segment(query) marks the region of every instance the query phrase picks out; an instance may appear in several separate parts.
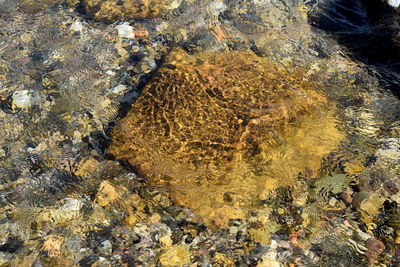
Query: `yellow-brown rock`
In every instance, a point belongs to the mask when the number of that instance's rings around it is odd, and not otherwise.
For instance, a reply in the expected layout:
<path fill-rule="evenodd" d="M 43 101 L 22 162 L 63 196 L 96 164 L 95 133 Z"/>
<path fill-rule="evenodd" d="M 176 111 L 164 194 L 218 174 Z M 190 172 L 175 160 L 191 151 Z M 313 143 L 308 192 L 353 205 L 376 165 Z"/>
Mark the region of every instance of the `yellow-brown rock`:
<path fill-rule="evenodd" d="M 48 257 L 56 257 L 60 255 L 61 251 L 61 246 L 64 241 L 64 237 L 56 235 L 49 235 L 44 238 L 44 242 L 42 250 L 48 252 L 46 253 L 50 256 Z"/>
<path fill-rule="evenodd" d="M 156 17 L 162 12 L 166 10 L 171 8 L 175 8 L 180 2 L 179 0 L 118 0 L 120 1 L 112 0 L 84 0 L 83 3 L 88 15 L 100 20 L 112 21 L 133 19 L 148 18 Z"/>
<path fill-rule="evenodd" d="M 125 214 L 124 220 L 123 220 L 125 225 L 129 226 L 133 226 L 140 221 L 143 221 L 145 215 L 143 212 L 146 206 L 146 205 L 143 199 L 139 196 L 135 194 L 132 194 L 128 196 L 125 196 L 120 200 L 118 204 L 124 212 Z"/>
<path fill-rule="evenodd" d="M 78 176 L 84 177 L 89 175 L 98 170 L 98 168 L 99 164 L 101 163 L 92 157 L 87 157 L 82 160 L 79 163 L 75 171 L 74 172 L 75 175 Z"/>
<path fill-rule="evenodd" d="M 95 199 L 95 202 L 101 206 L 104 207 L 111 203 L 112 201 L 116 200 L 119 196 L 118 192 L 116 191 L 115 187 L 108 182 L 107 181 L 103 181 L 100 185 L 100 187 Z"/>
<path fill-rule="evenodd" d="M 150 183 L 155 185 L 166 184 L 169 188 L 171 197 L 178 204 L 190 207 L 210 224 L 225 225 L 229 219 L 246 217 L 246 209 L 251 208 L 271 190 L 281 186 L 289 185 L 299 173 L 317 173 L 324 156 L 336 149 L 343 136 L 336 127 L 337 121 L 334 117 L 334 107 L 322 93 L 316 91 L 317 85 L 306 80 L 302 73 L 289 73 L 249 51 L 207 52 L 191 55 L 177 48 L 167 57 L 166 61 L 135 103 L 130 112 L 113 131 L 112 137 L 113 141 L 108 151 L 118 159 L 125 161 L 136 167 L 139 173 L 149 178 Z"/>
<path fill-rule="evenodd" d="M 163 266 L 168 267 L 181 266 L 187 264 L 189 264 L 190 260 L 190 253 L 186 247 L 179 245 L 175 246 L 173 246 L 165 250 L 161 255 L 159 259 L 159 260 L 162 265 Z"/>
<path fill-rule="evenodd" d="M 235 266 L 235 263 L 233 259 L 228 257 L 222 253 L 216 252 L 213 257 L 212 259 L 215 264 L 215 266 L 218 266 L 231 267 Z M 213 265 L 214 267 L 214 264 Z"/>

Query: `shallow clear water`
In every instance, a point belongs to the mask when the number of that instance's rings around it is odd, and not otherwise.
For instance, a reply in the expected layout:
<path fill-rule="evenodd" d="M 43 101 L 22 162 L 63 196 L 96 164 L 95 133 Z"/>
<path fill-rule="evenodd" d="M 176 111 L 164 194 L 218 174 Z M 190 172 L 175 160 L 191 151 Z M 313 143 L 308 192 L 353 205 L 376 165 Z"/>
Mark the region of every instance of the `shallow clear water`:
<path fill-rule="evenodd" d="M 0 7 L 0 266 L 181 266 L 328 266 L 397 265 L 400 240 L 399 210 L 400 140 L 398 73 L 397 14 L 389 8 L 371 1 L 325 1 L 207 0 L 159 1 L 156 6 L 150 1 L 135 2 L 129 1 L 22 1 L 2 0 Z"/>

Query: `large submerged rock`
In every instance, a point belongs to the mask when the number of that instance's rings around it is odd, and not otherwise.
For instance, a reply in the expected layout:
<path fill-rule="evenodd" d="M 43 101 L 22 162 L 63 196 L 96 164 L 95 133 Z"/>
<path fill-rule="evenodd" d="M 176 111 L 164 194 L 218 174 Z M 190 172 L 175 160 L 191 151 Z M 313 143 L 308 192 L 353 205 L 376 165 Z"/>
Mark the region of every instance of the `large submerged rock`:
<path fill-rule="evenodd" d="M 254 208 L 274 188 L 290 185 L 301 172 L 308 178 L 315 178 L 323 158 L 335 149 L 343 136 L 336 127 L 337 120 L 333 116 L 335 106 L 322 93 L 315 90 L 318 85 L 306 80 L 304 73 L 290 73 L 249 51 L 207 52 L 190 55 L 178 48 L 170 53 L 163 65 L 135 103 L 129 113 L 113 131 L 109 152 L 118 159 L 129 162 L 142 175 L 148 177 L 151 184 L 168 186 L 174 202 L 191 208 L 209 223 L 225 226 L 229 219 L 245 217 L 247 209 Z"/>

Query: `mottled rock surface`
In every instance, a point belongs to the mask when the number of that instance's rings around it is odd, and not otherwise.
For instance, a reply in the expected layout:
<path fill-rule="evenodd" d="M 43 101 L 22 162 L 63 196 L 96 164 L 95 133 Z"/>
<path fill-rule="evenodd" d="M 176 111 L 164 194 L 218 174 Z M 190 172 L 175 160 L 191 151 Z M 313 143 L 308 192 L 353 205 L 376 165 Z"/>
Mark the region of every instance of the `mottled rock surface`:
<path fill-rule="evenodd" d="M 323 157 L 336 148 L 343 135 L 336 128 L 336 121 L 333 117 L 333 107 L 324 95 L 314 90 L 317 85 L 307 82 L 301 73 L 289 73 L 248 51 L 234 51 L 219 53 L 207 52 L 191 55 L 179 49 L 175 49 L 170 55 L 151 83 L 146 87 L 128 115 L 121 121 L 121 126 L 114 129 L 110 153 L 120 160 L 125 160 L 138 169 L 139 173 L 150 178 L 152 184 L 168 184 L 172 192 L 173 199 L 178 203 L 191 208 L 212 223 L 223 226 L 229 219 L 243 218 L 245 213 L 242 207 L 253 207 L 254 202 L 264 198 L 269 190 L 290 184 L 298 173 L 303 173 L 310 178 L 315 177 Z"/>
<path fill-rule="evenodd" d="M 179 5 L 180 1 L 178 0 L 124 0 L 120 1 L 110 0 L 84 0 L 83 3 L 88 15 L 94 17 L 95 19 L 102 20 L 110 21 L 147 18 L 151 18 L 157 16 L 162 12 L 169 9 L 175 8 Z"/>

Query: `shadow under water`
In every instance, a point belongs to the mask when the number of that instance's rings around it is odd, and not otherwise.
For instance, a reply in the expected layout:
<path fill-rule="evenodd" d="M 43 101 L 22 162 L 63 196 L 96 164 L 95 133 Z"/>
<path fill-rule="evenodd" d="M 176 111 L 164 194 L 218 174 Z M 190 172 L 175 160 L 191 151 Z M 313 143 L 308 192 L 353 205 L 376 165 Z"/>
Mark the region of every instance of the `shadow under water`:
<path fill-rule="evenodd" d="M 351 1 L 341 0 L 321 1 L 313 11 L 310 17 L 310 23 L 318 28 L 323 30 L 332 35 L 336 38 L 339 44 L 347 48 L 354 58 L 366 64 L 374 66 L 382 78 L 382 85 L 390 90 L 399 97 L 400 89 L 399 85 L 400 77 L 400 54 L 399 31 L 400 27 L 398 13 L 392 8 L 381 1 L 369 0 L 357 0 Z"/>

